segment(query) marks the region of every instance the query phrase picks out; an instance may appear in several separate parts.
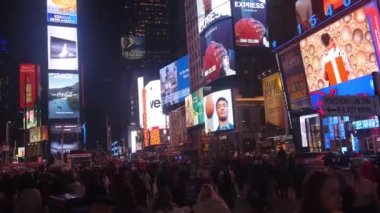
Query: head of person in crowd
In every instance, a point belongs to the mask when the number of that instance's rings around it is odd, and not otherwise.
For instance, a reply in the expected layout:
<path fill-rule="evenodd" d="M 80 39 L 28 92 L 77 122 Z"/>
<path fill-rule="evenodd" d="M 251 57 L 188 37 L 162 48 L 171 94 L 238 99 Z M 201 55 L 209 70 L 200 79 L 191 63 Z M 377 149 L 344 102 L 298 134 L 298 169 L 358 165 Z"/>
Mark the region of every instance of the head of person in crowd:
<path fill-rule="evenodd" d="M 339 212 L 342 207 L 342 197 L 341 197 L 339 184 L 337 178 L 333 176 L 319 171 L 317 171 L 310 174 L 305 180 L 303 188 L 301 202 L 299 208 L 298 213 L 326 213 Z"/>
<path fill-rule="evenodd" d="M 154 199 L 153 210 L 154 212 L 161 211 L 166 212 L 168 211 L 172 211 L 174 208 L 174 206 L 172 202 L 172 196 L 168 188 L 167 187 L 161 188 L 163 189 L 158 190 L 155 200 Z"/>
<path fill-rule="evenodd" d="M 353 159 L 351 162 L 351 168 L 352 174 L 355 179 L 361 179 L 363 178 L 362 165 L 363 162 L 362 159 L 358 158 L 359 159 Z"/>

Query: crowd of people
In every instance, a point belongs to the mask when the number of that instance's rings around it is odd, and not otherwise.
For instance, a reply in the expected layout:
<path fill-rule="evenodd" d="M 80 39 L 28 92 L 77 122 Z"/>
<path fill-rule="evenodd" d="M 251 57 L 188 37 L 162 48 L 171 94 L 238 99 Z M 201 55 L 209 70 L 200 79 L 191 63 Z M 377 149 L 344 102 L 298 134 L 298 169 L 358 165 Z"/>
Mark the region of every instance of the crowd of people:
<path fill-rule="evenodd" d="M 215 160 L 207 165 L 186 161 L 142 162 L 119 162 L 111 161 L 101 166 L 78 166 L 70 169 L 60 168 L 50 168 L 46 165 L 24 170 L 3 171 L 0 175 L 0 212 L 14 213 L 65 212 L 123 212 L 182 213 L 186 212 L 203 213 L 221 213 L 238 212 L 239 199 L 249 204 L 250 212 L 273 212 L 275 207 L 271 199 L 275 197 L 284 201 L 296 201 L 296 205 L 292 210 L 284 209 L 280 212 L 310 213 L 335 212 L 353 213 L 358 212 L 377 212 L 378 206 L 378 184 L 375 166 L 371 167 L 366 166 L 366 162 L 362 160 L 352 161 L 350 170 L 321 170 L 313 171 L 306 168 L 294 153 L 288 155 L 282 148 L 275 157 L 258 157 L 241 160 Z M 373 168 L 373 172 L 367 172 Z"/>

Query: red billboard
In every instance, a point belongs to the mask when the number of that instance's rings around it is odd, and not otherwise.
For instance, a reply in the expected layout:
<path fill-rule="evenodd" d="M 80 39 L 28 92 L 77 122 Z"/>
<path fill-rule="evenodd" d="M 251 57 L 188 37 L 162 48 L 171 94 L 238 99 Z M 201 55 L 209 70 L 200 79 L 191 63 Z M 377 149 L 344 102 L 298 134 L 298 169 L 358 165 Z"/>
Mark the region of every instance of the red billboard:
<path fill-rule="evenodd" d="M 36 92 L 37 86 L 36 88 L 37 76 L 37 65 L 31 64 L 21 64 L 20 67 L 20 108 L 31 107 L 33 107 L 36 99 Z"/>

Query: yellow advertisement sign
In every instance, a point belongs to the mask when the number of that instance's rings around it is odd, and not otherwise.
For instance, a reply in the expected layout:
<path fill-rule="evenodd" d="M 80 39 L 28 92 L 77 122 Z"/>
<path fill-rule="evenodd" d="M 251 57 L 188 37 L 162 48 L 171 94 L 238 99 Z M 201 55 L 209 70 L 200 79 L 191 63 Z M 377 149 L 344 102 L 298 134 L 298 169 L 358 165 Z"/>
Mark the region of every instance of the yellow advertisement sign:
<path fill-rule="evenodd" d="M 281 82 L 280 73 L 275 73 L 275 74 L 268 76 L 264 78 L 262 83 L 263 87 L 264 103 L 265 115 L 266 123 L 270 123 L 281 128 L 285 128 L 285 105 L 283 93 L 283 87 Z"/>
<path fill-rule="evenodd" d="M 160 129 L 156 128 L 153 128 L 150 132 L 150 145 L 159 145 L 160 143 Z"/>

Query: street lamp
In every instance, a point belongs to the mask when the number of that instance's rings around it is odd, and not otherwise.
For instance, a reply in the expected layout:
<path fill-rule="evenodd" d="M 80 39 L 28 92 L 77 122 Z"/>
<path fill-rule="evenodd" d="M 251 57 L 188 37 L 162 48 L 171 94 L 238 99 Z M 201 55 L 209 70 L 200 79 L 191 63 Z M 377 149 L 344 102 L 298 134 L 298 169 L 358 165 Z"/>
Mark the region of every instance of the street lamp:
<path fill-rule="evenodd" d="M 6 139 L 5 143 L 6 141 L 5 147 L 6 147 L 8 148 L 4 150 L 10 150 L 9 149 L 9 134 L 10 136 L 9 132 L 10 126 L 12 124 L 11 121 L 7 121 L 6 124 Z M 10 151 L 7 151 L 6 154 L 5 159 L 6 163 L 9 163 L 9 154 L 8 152 Z"/>

